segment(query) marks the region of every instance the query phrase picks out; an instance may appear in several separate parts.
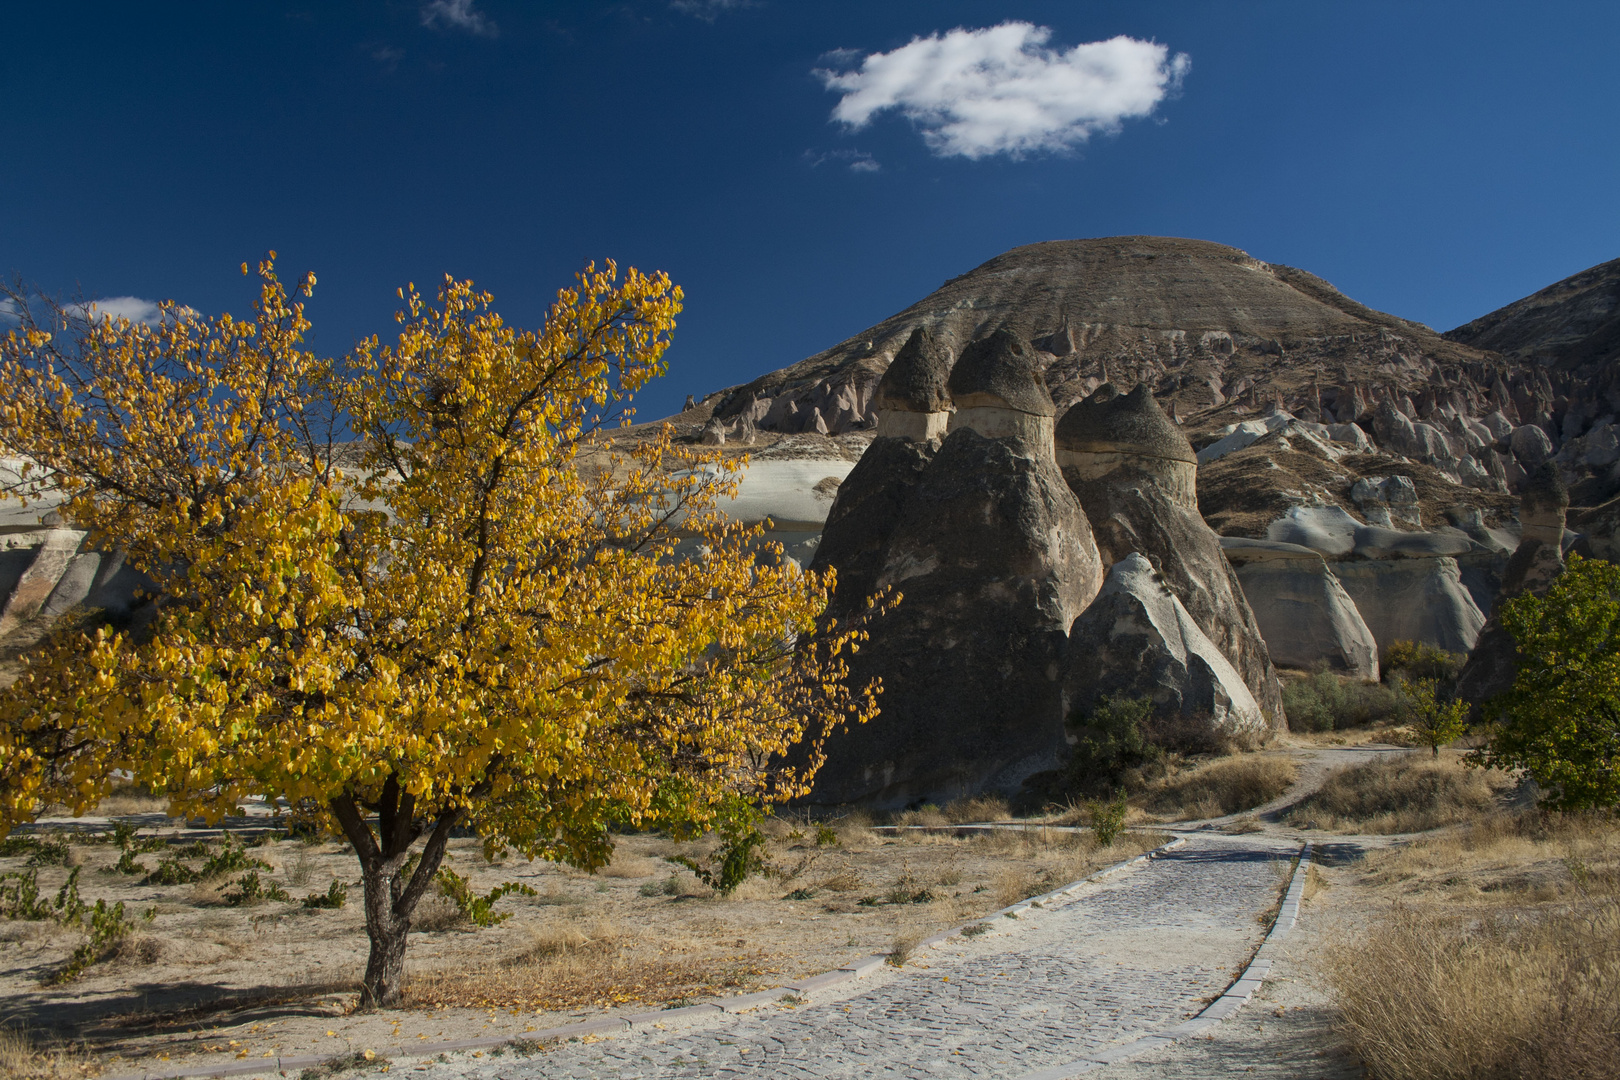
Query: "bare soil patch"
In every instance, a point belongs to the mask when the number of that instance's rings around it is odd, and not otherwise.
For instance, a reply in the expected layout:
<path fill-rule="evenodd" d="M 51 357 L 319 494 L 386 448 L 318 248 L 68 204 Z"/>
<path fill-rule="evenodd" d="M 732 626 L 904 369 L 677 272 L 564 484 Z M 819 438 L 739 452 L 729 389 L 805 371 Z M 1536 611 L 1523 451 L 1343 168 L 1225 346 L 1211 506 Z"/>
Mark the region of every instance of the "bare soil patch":
<path fill-rule="evenodd" d="M 222 851 L 217 831 L 170 828 L 143 832 L 136 845 L 161 838 L 163 849 L 136 853 L 137 873 L 115 869 L 124 854 L 114 842 L 68 843 L 84 901 L 123 902 L 137 926 L 74 981 L 60 986 L 45 982 L 87 937 L 46 920 L 0 920 L 0 994 L 7 1023 L 29 1027 L 38 1045 L 72 1046 L 86 1059 L 119 1072 L 136 1060 L 188 1061 L 345 1050 L 535 1030 L 619 1009 L 637 1011 L 780 984 L 876 953 L 904 952 L 906 943 L 1079 878 L 1151 847 L 1158 837 L 1129 835 L 1104 849 L 1088 834 L 1045 829 L 958 836 L 948 832 L 879 837 L 858 823 L 824 831 L 811 823 L 767 822 L 770 875 L 750 879 L 729 896 L 716 895 L 668 856 L 708 857 L 713 840 L 678 843 L 653 835 L 624 836 L 613 863 L 595 876 L 544 862 L 486 861 L 476 839 L 452 841 L 448 866 L 483 894 L 505 882 L 521 882 L 536 894 L 507 896 L 495 908 L 512 916 L 490 929 L 472 928 L 448 900 L 433 897 L 420 907 L 409 955 L 408 1009 L 365 1015 L 352 1012 L 366 953 L 357 864 L 345 845 L 277 839 L 239 848 L 241 858 L 269 864 L 167 885 L 164 864 L 197 871 Z M 0 873 L 32 871 L 42 895 L 53 896 L 73 870 L 65 864 L 28 865 L 30 851 L 19 849 L 0 859 Z M 257 873 L 262 892 L 283 891 L 288 900 L 238 900 L 244 873 Z M 335 882 L 349 891 L 343 907 L 304 906 L 305 898 L 328 896 Z"/>

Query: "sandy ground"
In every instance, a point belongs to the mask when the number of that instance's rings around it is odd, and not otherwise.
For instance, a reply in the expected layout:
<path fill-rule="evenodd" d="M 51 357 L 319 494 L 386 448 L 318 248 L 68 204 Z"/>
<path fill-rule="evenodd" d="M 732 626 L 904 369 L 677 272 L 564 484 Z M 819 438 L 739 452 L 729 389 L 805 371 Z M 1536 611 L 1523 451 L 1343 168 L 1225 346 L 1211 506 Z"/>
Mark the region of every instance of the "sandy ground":
<path fill-rule="evenodd" d="M 161 886 L 110 870 L 121 853 L 111 842 L 70 844 L 84 900 L 123 901 L 140 926 L 110 958 L 64 986 L 42 984 L 84 937 L 46 922 L 0 922 L 0 1002 L 9 1017 L 43 1035 L 81 1041 L 110 1072 L 128 1071 L 134 1061 L 185 1061 L 331 1051 L 529 1031 L 601 1015 L 742 992 L 835 968 L 1074 880 L 1163 839 L 1134 833 L 1104 850 L 1086 834 L 1052 830 L 962 837 L 934 832 L 882 837 L 860 827 L 839 829 L 837 843 L 816 845 L 814 833 L 775 823 L 769 848 L 774 875 L 751 879 L 729 897 L 717 896 L 666 856 L 707 854 L 704 842 L 680 845 L 654 836 L 626 836 L 612 865 L 596 875 L 518 858 L 490 865 L 473 839 L 452 842 L 450 866 L 482 894 L 508 880 L 536 891 L 503 899 L 495 907 L 512 918 L 486 930 L 470 927 L 439 897 L 424 903 L 408 959 L 411 1007 L 367 1016 L 351 1013 L 366 951 L 356 863 L 344 845 L 278 840 L 242 852 L 271 866 L 256 869 L 264 883 L 284 888 L 293 899 L 232 906 L 227 899 L 244 870 L 201 883 Z M 142 835 L 169 840 L 167 849 L 137 856 L 148 871 L 214 831 L 159 828 Z M 349 902 L 339 910 L 308 909 L 298 902 L 335 880 L 349 884 Z M 71 871 L 64 866 L 35 867 L 42 895 L 54 896 Z M 27 871 L 25 854 L 0 859 L 0 873 Z M 196 869 L 204 863 L 201 849 L 179 861 Z"/>

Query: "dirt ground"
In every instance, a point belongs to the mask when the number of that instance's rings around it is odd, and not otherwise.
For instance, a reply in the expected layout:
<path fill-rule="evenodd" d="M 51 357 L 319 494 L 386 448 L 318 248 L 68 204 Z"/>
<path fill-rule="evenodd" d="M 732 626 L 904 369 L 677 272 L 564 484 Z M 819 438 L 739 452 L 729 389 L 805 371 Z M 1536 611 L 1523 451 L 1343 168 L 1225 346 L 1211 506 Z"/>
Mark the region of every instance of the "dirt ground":
<path fill-rule="evenodd" d="M 611 865 L 595 875 L 519 858 L 487 863 L 476 839 L 452 841 L 448 865 L 482 895 L 508 881 L 534 890 L 501 898 L 494 909 L 511 917 L 491 928 L 473 928 L 450 901 L 434 895 L 419 908 L 408 960 L 410 1006 L 370 1015 L 352 1013 L 367 948 L 354 857 L 345 845 L 274 838 L 262 820 L 237 822 L 238 858 L 260 861 L 203 881 L 169 885 L 142 882 L 167 860 L 197 871 L 222 852 L 221 830 L 149 827 L 130 846 L 162 846 L 133 856 L 143 870 L 119 873 L 120 847 L 89 821 L 55 856 L 23 841 L 0 862 L 0 874 L 34 872 L 42 899 L 54 898 L 76 866 L 81 899 L 124 903 L 137 928 L 73 982 L 48 982 L 86 936 L 46 920 L 0 921 L 0 1007 L 9 1023 L 25 1025 L 37 1040 L 77 1042 L 88 1068 L 123 1073 L 141 1062 L 342 1051 L 389 1044 L 521 1033 L 620 1010 L 636 1011 L 775 985 L 877 953 L 902 953 L 919 938 L 1076 879 L 1163 841 L 1156 834 L 1128 834 L 1103 849 L 1088 834 L 1047 830 L 974 835 L 912 831 L 887 837 L 855 823 L 818 836 L 817 826 L 768 822 L 770 872 L 721 897 L 666 859 L 673 854 L 704 858 L 712 841 L 677 844 L 659 836 L 625 836 Z M 231 903 L 248 872 L 257 873 L 262 891 L 284 890 L 289 898 Z M 338 909 L 303 907 L 305 896 L 326 894 L 334 881 L 348 885 L 347 903 Z"/>

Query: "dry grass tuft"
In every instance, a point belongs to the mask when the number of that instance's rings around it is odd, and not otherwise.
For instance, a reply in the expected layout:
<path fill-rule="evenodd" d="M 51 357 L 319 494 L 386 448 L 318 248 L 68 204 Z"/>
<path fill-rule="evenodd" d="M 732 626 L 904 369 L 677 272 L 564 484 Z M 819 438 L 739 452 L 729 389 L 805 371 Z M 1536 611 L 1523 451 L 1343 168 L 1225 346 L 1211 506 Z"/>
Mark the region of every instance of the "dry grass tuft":
<path fill-rule="evenodd" d="M 459 928 L 469 925 L 469 919 L 451 899 L 435 894 L 423 897 L 419 902 L 411 919 L 411 927 L 413 931 L 426 932 L 440 932 Z"/>
<path fill-rule="evenodd" d="M 911 826 L 940 827 L 950 824 L 945 812 L 933 804 L 925 804 L 918 809 L 898 812 L 892 816 L 892 823 L 898 826 Z"/>
<path fill-rule="evenodd" d="M 1044 878 L 1021 869 L 1009 868 L 999 872 L 993 886 L 993 891 L 998 907 L 1007 907 L 1027 898 L 1049 890 Z"/>
<path fill-rule="evenodd" d="M 694 955 L 692 942 L 644 939 L 627 936 L 610 920 L 597 920 L 586 925 L 561 923 L 532 931 L 524 947 L 501 963 L 488 967 L 413 973 L 406 989 L 409 1007 L 441 1007 L 567 1010 L 588 1007 L 611 1008 L 630 1003 L 659 1004 L 722 994 L 751 985 L 763 971 L 759 957 L 723 957 Z"/>
<path fill-rule="evenodd" d="M 820 882 L 817 888 L 835 892 L 852 892 L 860 890 L 863 886 L 862 880 L 858 874 L 853 871 L 845 870 L 829 877 Z"/>
<path fill-rule="evenodd" d="M 903 967 L 912 956 L 923 935 L 913 929 L 899 929 L 896 933 L 887 956 L 887 963 L 895 967 Z"/>
<path fill-rule="evenodd" d="M 156 795 L 137 785 L 125 783 L 114 786 L 112 790 L 96 807 L 98 813 L 113 817 L 143 814 L 167 813 L 170 805 L 168 799 Z"/>
<path fill-rule="evenodd" d="M 663 864 L 653 859 L 631 855 L 620 854 L 608 865 L 597 872 L 602 878 L 637 879 L 650 877 L 663 871 L 667 864 Z"/>
<path fill-rule="evenodd" d="M 11 1080 L 72 1080 L 93 1075 L 99 1071 L 88 1058 L 70 1051 L 57 1048 L 38 1048 L 25 1031 L 10 1027 L 0 1027 L 0 1075 Z"/>
<path fill-rule="evenodd" d="M 1397 907 L 1375 932 L 1331 950 L 1326 973 L 1341 1009 L 1343 1027 L 1355 1051 L 1379 1080 L 1449 1080 L 1453 1078 L 1615 1077 L 1620 1071 L 1620 901 L 1612 892 L 1538 917 L 1493 916 L 1482 920 Z"/>
<path fill-rule="evenodd" d="M 1011 810 L 1007 801 L 1003 798 L 991 796 L 977 796 L 970 798 L 958 799 L 948 804 L 943 811 L 946 821 L 952 824 L 974 823 L 1004 821 L 1011 817 Z"/>
<path fill-rule="evenodd" d="M 1288 812 L 1286 820 L 1295 827 L 1359 833 L 1390 834 L 1424 831 L 1476 819 L 1497 808 L 1497 786 L 1507 783 L 1504 778 L 1466 767 L 1452 755 L 1434 759 L 1425 752 L 1388 756 L 1333 772 L 1320 789 Z"/>
<path fill-rule="evenodd" d="M 1145 792 L 1135 800 L 1144 809 L 1153 814 L 1176 820 L 1197 820 L 1224 816 L 1261 806 L 1283 795 L 1297 778 L 1297 764 L 1281 756 L 1244 754 L 1214 760 L 1175 775 Z"/>

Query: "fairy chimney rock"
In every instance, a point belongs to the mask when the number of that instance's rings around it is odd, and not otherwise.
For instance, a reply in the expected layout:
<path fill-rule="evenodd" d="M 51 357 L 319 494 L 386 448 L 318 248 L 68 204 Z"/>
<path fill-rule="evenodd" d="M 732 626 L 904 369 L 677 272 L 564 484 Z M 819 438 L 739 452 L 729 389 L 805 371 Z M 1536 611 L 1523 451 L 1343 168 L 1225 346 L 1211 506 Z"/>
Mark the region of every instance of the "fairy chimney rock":
<path fill-rule="evenodd" d="M 919 327 L 913 331 L 878 383 L 872 399 L 872 406 L 877 412 L 877 436 L 920 442 L 942 439 L 946 435 L 951 406 L 947 385 L 951 364 L 950 350 L 927 328 Z"/>
<path fill-rule="evenodd" d="M 1549 463 L 1538 468 L 1527 478 L 1521 492 L 1520 520 L 1522 528 L 1521 539 L 1538 541 L 1555 549 L 1561 549 L 1569 500 L 1568 490 L 1562 482 L 1555 466 Z"/>
<path fill-rule="evenodd" d="M 956 410 L 949 419 L 948 431 L 966 427 L 989 439 L 1012 439 L 1037 452 L 1051 453 L 1055 407 L 1043 379 L 1042 367 L 1034 347 L 1013 332 L 1002 328 L 988 337 L 974 341 L 965 348 L 950 373 L 948 390 Z"/>
<path fill-rule="evenodd" d="M 1070 408 L 1056 424 L 1055 444 L 1058 463 L 1074 486 L 1106 478 L 1115 483 L 1147 484 L 1161 491 L 1178 504 L 1195 510 L 1197 457 L 1187 439 L 1159 406 L 1144 382 L 1125 395 L 1106 382 L 1086 399 Z"/>

